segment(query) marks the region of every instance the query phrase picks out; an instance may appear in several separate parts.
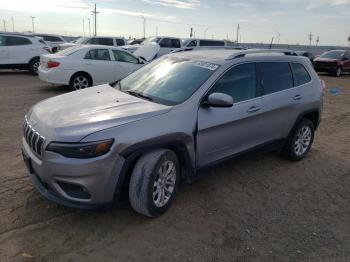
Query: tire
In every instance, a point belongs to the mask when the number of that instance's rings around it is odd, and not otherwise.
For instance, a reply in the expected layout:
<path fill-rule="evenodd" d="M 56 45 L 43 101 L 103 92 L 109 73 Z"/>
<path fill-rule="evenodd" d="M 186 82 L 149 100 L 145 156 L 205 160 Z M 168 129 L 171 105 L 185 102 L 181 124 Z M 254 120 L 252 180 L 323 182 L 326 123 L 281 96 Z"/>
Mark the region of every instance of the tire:
<path fill-rule="evenodd" d="M 32 59 L 29 63 L 29 70 L 32 74 L 37 75 L 38 73 L 38 68 L 40 64 L 40 58 L 36 58 Z"/>
<path fill-rule="evenodd" d="M 80 72 L 82 73 L 77 73 L 72 76 L 70 80 L 69 85 L 70 89 L 74 91 L 74 90 L 78 90 L 90 87 L 92 86 L 92 80 L 91 76 L 86 73 Z"/>
<path fill-rule="evenodd" d="M 289 137 L 285 146 L 281 154 L 286 158 L 292 161 L 298 161 L 302 159 L 306 156 L 310 149 L 313 143 L 314 137 L 315 128 L 313 122 L 308 119 L 304 118 L 297 124 L 293 131 Z"/>
<path fill-rule="evenodd" d="M 180 168 L 177 156 L 173 151 L 165 149 L 160 149 L 148 153 L 142 156 L 137 162 L 133 170 L 129 186 L 129 198 L 132 208 L 139 213 L 151 217 L 158 217 L 167 211 L 171 205 L 177 191 L 180 179 Z M 171 172 L 172 175 L 169 174 L 167 179 L 162 180 L 161 171 L 163 170 L 164 175 L 166 169 L 172 170 L 171 165 L 174 169 L 175 174 Z M 167 189 L 162 191 L 162 187 Z M 165 192 L 171 192 L 170 194 Z"/>
<path fill-rule="evenodd" d="M 338 67 L 334 70 L 333 75 L 336 77 L 340 77 L 342 74 L 342 68 L 340 67 Z"/>

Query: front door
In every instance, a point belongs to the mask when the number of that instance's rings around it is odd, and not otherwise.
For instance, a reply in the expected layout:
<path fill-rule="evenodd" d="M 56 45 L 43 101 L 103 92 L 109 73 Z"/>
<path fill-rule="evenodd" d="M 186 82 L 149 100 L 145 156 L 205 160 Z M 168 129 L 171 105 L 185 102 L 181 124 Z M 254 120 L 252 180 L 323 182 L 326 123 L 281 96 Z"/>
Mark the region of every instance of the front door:
<path fill-rule="evenodd" d="M 262 107 L 261 98 L 257 96 L 257 90 L 258 84 L 255 63 L 247 63 L 235 66 L 226 72 L 214 85 L 211 89 L 208 94 L 215 93 L 224 93 L 233 97 L 234 105 L 229 108 L 222 108 L 202 106 L 199 108 L 198 115 L 197 152 L 196 162 L 198 167 L 202 167 L 216 161 L 239 153 L 254 147 L 266 141 L 260 134 L 260 127 L 265 123 L 261 115 Z"/>

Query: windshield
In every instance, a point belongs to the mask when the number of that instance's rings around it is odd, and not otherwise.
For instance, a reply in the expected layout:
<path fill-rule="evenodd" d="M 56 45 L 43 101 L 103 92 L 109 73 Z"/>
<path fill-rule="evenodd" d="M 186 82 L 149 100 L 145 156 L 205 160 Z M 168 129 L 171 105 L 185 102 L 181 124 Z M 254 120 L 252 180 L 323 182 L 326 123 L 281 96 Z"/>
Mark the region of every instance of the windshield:
<path fill-rule="evenodd" d="M 79 44 L 83 44 L 89 39 L 87 38 L 84 37 L 80 38 L 74 41 L 74 43 Z"/>
<path fill-rule="evenodd" d="M 320 58 L 335 59 L 339 59 L 337 60 L 341 59 L 344 53 L 343 51 L 329 51 L 331 52 L 327 52 L 321 55 Z"/>
<path fill-rule="evenodd" d="M 116 87 L 123 91 L 142 98 L 146 98 L 157 103 L 168 105 L 173 105 L 181 103 L 188 99 L 217 69 L 219 66 L 211 63 L 173 57 L 163 57 L 147 65 L 120 81 Z"/>
<path fill-rule="evenodd" d="M 160 39 L 161 38 L 155 37 L 148 37 L 150 38 L 146 38 L 142 43 L 144 45 L 154 42 L 154 43 L 158 43 Z"/>

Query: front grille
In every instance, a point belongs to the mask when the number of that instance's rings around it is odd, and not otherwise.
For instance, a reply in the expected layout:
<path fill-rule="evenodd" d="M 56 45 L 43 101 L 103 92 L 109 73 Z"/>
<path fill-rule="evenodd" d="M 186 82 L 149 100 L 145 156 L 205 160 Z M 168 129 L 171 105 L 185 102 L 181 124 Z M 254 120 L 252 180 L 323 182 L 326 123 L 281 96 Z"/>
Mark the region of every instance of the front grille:
<path fill-rule="evenodd" d="M 29 123 L 27 117 L 25 117 L 24 126 L 24 136 L 26 141 L 32 150 L 33 151 L 37 154 L 41 156 L 43 151 L 44 141 L 45 143 L 45 138 L 38 133 Z"/>

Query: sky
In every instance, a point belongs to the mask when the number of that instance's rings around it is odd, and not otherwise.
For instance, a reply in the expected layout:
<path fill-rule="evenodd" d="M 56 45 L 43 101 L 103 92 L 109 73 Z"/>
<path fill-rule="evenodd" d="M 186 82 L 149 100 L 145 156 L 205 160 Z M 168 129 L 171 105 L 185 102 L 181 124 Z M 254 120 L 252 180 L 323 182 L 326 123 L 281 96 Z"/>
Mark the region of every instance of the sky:
<path fill-rule="evenodd" d="M 34 32 L 82 36 L 92 34 L 92 16 L 91 11 L 95 2 L 99 13 L 97 19 L 97 34 L 105 36 L 143 37 L 143 16 L 146 22 L 146 36 L 162 35 L 166 36 L 189 37 L 191 26 L 197 38 L 208 38 L 236 40 L 238 23 L 240 27 L 238 38 L 240 42 L 269 43 L 273 37 L 275 43 L 288 44 L 308 44 L 310 32 L 313 46 L 319 36 L 319 45 L 349 45 L 348 38 L 350 34 L 350 0 L 192 0 L 0 0 L 0 31 L 4 30 L 4 20 L 7 31 L 32 31 L 32 21 L 30 16 L 34 16 Z M 89 31 L 89 19 L 91 26 Z"/>

